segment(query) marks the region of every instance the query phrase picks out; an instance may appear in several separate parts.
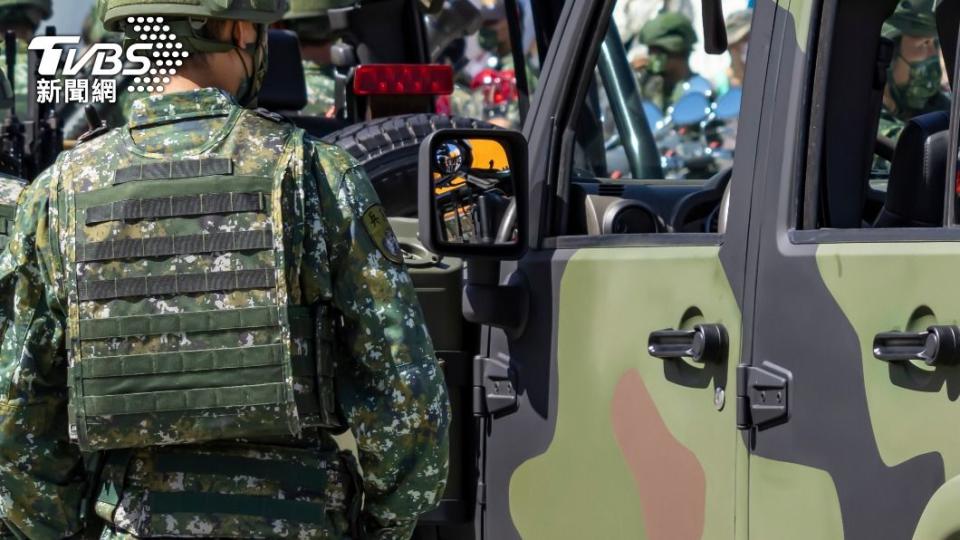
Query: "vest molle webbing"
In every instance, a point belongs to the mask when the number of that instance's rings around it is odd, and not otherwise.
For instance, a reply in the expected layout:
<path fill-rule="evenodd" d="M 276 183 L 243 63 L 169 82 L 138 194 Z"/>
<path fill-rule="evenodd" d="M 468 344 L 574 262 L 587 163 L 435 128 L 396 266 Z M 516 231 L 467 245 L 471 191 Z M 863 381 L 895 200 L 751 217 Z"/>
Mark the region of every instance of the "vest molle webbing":
<path fill-rule="evenodd" d="M 281 186 L 288 161 L 298 153 L 303 141 L 299 132 L 286 143 L 281 161 L 259 176 L 236 175 L 230 157 L 218 156 L 168 161 L 146 160 L 117 170 L 102 188 L 67 195 L 72 217 L 65 225 L 75 242 L 65 255 L 70 276 L 70 433 L 84 451 L 204 442 L 211 440 L 299 435 L 304 427 L 333 427 L 332 372 L 326 361 L 317 362 L 316 325 L 309 307 L 291 305 L 280 216 Z"/>

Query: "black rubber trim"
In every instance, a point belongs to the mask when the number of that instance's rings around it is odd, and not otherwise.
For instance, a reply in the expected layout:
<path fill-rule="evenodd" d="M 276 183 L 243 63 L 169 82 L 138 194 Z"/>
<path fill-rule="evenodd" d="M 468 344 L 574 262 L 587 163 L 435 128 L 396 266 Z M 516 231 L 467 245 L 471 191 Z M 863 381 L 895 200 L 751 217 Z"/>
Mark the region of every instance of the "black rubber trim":
<path fill-rule="evenodd" d="M 571 249 L 594 248 L 623 247 L 693 246 L 717 246 L 722 245 L 723 235 L 712 233 L 651 233 L 649 234 L 602 235 L 596 236 L 567 236 L 546 238 L 543 242 L 543 249 Z"/>
<path fill-rule="evenodd" d="M 960 242 L 960 228 L 884 228 L 880 229 L 831 229 L 809 230 L 790 230 L 787 235 L 791 243 L 796 245 L 813 244 L 870 243 L 944 242 Z"/>

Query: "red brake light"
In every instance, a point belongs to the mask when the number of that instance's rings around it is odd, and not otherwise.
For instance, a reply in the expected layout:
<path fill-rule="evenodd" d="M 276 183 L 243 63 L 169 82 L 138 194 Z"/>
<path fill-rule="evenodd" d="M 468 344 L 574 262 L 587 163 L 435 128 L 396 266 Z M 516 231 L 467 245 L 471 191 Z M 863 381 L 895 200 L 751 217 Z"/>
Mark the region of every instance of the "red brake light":
<path fill-rule="evenodd" d="M 391 64 L 360 65 L 356 70 L 354 78 L 354 94 L 363 96 L 372 95 L 448 95 L 453 93 L 453 72 L 452 67 L 447 65 Z"/>

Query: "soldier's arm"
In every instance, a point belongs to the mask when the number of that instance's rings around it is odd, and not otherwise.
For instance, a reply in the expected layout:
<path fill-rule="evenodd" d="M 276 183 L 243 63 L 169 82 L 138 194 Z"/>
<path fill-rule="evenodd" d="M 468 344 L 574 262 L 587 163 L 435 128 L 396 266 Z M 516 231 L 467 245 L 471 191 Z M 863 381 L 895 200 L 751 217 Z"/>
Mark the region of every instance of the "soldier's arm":
<path fill-rule="evenodd" d="M 448 465 L 448 443 L 449 403 L 443 379 L 410 278 L 397 254 L 382 242 L 390 227 L 378 228 L 378 219 L 364 221 L 364 214 L 380 202 L 362 169 L 344 151 L 320 144 L 312 148 L 313 158 L 306 161 L 317 181 L 307 181 L 320 189 L 317 197 L 306 196 L 309 229 L 306 240 L 313 246 L 304 252 L 326 253 L 326 260 L 307 261 L 313 269 L 330 267 L 318 280 L 328 279 L 333 305 L 344 315 L 346 353 L 338 365 L 338 398 L 357 442 L 363 476 L 364 508 L 361 520 L 369 538 L 409 538 L 419 515 L 436 507 L 445 484 Z M 319 209 L 310 210 L 310 199 L 319 200 Z"/>
<path fill-rule="evenodd" d="M 66 360 L 63 348 L 64 316 L 50 280 L 47 184 L 50 178 L 44 174 L 24 194 L 8 250 L 0 264 L 0 280 L 10 281 L 15 290 L 15 315 L 0 347 L 0 515 L 5 523 L 18 537 L 41 538 L 58 538 L 72 535 L 80 530 L 80 503 L 84 492 L 81 455 L 68 441 L 66 410 Z"/>

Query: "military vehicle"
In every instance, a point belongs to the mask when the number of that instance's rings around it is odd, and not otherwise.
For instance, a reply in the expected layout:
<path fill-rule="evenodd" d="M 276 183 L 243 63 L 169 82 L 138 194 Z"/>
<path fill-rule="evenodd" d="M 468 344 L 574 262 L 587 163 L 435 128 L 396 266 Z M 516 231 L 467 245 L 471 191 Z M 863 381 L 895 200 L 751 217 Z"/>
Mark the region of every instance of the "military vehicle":
<path fill-rule="evenodd" d="M 434 113 L 424 99 L 393 101 L 377 111 L 357 99 L 352 118 L 292 118 L 361 154 L 384 200 L 400 197 L 392 217 L 446 374 L 455 412 L 449 485 L 438 510 L 422 518 L 418 539 L 742 538 L 956 538 L 960 533 L 960 440 L 954 425 L 960 418 L 960 289 L 950 285 L 960 260 L 955 157 L 960 139 L 960 102 L 954 85 L 952 110 L 911 119 L 895 147 L 875 136 L 892 44 L 881 34 L 898 0 L 756 0 L 733 165 L 706 179 L 668 179 L 612 12 L 623 0 L 534 0 L 532 7 L 542 67 L 536 95 L 530 96 L 522 132 L 478 128 L 476 119 L 454 122 Z M 423 33 L 403 33 L 404 25 L 421 28 L 425 5 L 411 0 L 379 0 L 357 4 L 381 9 L 347 15 L 397 32 L 355 39 L 381 43 L 379 49 L 356 48 L 356 64 L 344 53 L 345 76 L 361 64 L 430 62 Z M 935 13 L 947 66 L 956 66 L 960 0 L 943 0 Z M 713 53 L 724 51 L 720 0 L 702 0 L 704 46 Z M 268 94 L 262 104 L 294 112 L 299 95 Z M 276 71 L 296 43 L 281 34 L 270 56 Z M 874 153 L 893 158 L 888 178 L 870 177 Z M 507 157 L 484 163 L 473 150 L 493 145 Z M 607 143 L 614 130 L 625 166 L 612 164 Z M 469 188 L 463 197 L 436 179 L 449 177 Z M 377 174 L 375 156 L 400 165 Z"/>
<path fill-rule="evenodd" d="M 952 284 L 960 258 L 956 179 L 960 108 L 955 84 L 952 110 L 912 118 L 893 150 L 889 177 L 870 178 L 873 155 L 890 150 L 877 141 L 877 120 L 893 44 L 882 37 L 882 25 L 898 5 L 896 0 L 756 0 L 733 166 L 706 180 L 665 180 L 632 77 L 615 77 L 625 63 L 622 45 L 611 38 L 613 0 L 544 1 L 561 9 L 522 133 L 499 130 L 438 130 L 421 145 L 418 232 L 400 228 L 403 242 L 435 266 L 411 266 L 427 308 L 445 294 L 451 305 L 462 298 L 465 319 L 480 326 L 478 349 L 448 355 L 447 329 L 433 329 L 452 386 L 461 398 L 460 465 L 440 514 L 451 524 L 462 518 L 463 530 L 439 529 L 438 538 L 895 538 L 946 539 L 960 536 L 960 442 L 954 425 L 960 418 L 960 288 Z M 450 228 L 450 201 L 436 184 L 437 175 L 476 176 L 475 163 L 450 157 L 490 142 L 502 145 L 509 158 L 514 196 L 506 212 L 478 211 L 498 223 L 496 241 L 480 240 L 474 230 Z M 632 167 L 629 176 L 613 180 L 608 164 L 599 95 L 607 95 Z M 935 11 L 946 63 L 955 82 L 960 2 L 946 0 Z M 705 47 L 715 53 L 724 49 L 719 1 L 703 0 Z M 465 259 L 465 282 L 443 291 L 426 277 Z M 482 205 L 482 194 L 462 215 Z"/>

